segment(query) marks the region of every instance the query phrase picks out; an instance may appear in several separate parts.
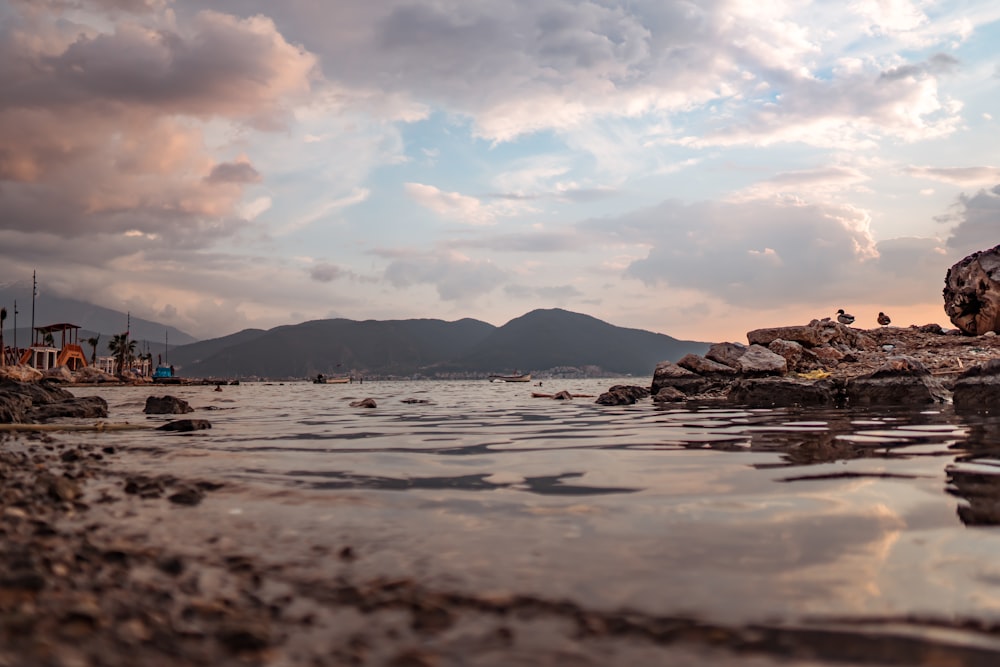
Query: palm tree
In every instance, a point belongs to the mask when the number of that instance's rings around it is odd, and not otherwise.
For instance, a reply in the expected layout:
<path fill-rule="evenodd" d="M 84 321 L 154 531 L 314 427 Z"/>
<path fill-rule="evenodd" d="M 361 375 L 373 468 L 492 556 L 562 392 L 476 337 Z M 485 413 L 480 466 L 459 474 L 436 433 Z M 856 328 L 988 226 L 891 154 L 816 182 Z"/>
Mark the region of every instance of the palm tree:
<path fill-rule="evenodd" d="M 108 344 L 108 348 L 112 355 L 115 356 L 118 362 L 118 375 L 123 375 L 126 368 L 130 366 L 135 354 L 136 340 L 128 340 L 128 334 L 116 334 Z"/>
<path fill-rule="evenodd" d="M 96 351 L 100 338 L 100 333 L 97 336 L 86 339 L 86 343 L 92 347 L 91 365 L 96 365 Z"/>

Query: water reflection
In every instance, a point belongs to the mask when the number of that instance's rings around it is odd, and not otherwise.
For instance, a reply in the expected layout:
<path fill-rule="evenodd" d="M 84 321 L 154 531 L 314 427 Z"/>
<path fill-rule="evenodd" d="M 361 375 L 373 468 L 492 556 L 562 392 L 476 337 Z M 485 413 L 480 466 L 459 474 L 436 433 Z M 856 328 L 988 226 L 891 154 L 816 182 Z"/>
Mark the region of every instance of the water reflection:
<path fill-rule="evenodd" d="M 962 451 L 946 469 L 947 480 L 946 491 L 966 501 L 957 506 L 957 515 L 964 524 L 970 526 L 1000 526 L 1000 418 L 988 415 L 962 415 L 968 426 L 968 438 L 955 448 Z"/>

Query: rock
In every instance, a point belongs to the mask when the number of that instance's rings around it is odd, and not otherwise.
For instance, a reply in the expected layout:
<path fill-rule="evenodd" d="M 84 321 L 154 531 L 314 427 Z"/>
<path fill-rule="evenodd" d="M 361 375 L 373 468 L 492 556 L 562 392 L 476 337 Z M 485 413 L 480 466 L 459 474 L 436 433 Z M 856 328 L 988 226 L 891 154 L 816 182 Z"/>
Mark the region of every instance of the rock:
<path fill-rule="evenodd" d="M 799 343 L 782 339 L 776 339 L 767 346 L 770 351 L 783 357 L 786 361 L 787 369 L 792 370 L 812 370 L 818 366 L 818 362 L 816 357 L 810 350 L 807 357 L 807 350 Z"/>
<path fill-rule="evenodd" d="M 919 332 L 940 335 L 945 335 L 946 331 L 938 324 L 934 323 L 930 323 L 917 327 L 915 327 Z"/>
<path fill-rule="evenodd" d="M 751 345 L 767 346 L 772 342 L 779 339 L 787 341 L 792 341 L 812 347 L 823 345 L 837 337 L 839 332 L 836 327 L 827 325 L 837 323 L 818 321 L 814 320 L 810 325 L 800 326 L 789 326 L 759 329 L 748 332 L 747 337 Z"/>
<path fill-rule="evenodd" d="M 649 390 L 643 387 L 628 385 L 614 385 L 606 392 L 601 394 L 595 402 L 601 405 L 630 405 L 636 403 L 639 399 L 644 398 L 650 395 Z"/>
<path fill-rule="evenodd" d="M 58 418 L 80 418 L 84 419 L 103 418 L 108 417 L 107 402 L 100 396 L 87 396 L 85 397 L 75 397 L 54 402 L 33 406 L 27 413 L 28 420 L 32 422 L 42 422 Z"/>
<path fill-rule="evenodd" d="M 712 344 L 704 356 L 708 359 L 735 369 L 737 360 L 746 352 L 747 346 L 740 343 L 726 342 Z"/>
<path fill-rule="evenodd" d="M 184 419 L 169 422 L 157 428 L 157 430 L 177 432 L 188 432 L 207 429 L 211 429 L 211 422 L 201 419 Z"/>
<path fill-rule="evenodd" d="M 73 382 L 80 384 L 109 383 L 117 382 L 117 378 L 93 366 L 90 366 L 79 369 L 73 373 Z"/>
<path fill-rule="evenodd" d="M 728 394 L 729 402 L 750 407 L 758 407 L 825 406 L 832 407 L 838 404 L 839 393 L 836 384 L 830 380 L 810 381 L 788 377 L 770 377 L 768 378 L 743 378 L 734 383 Z"/>
<path fill-rule="evenodd" d="M 19 382 L 28 383 L 32 383 L 37 382 L 42 379 L 43 375 L 40 371 L 29 366 L 21 365 L 13 365 L 11 366 L 0 366 L 0 379 L 4 378 Z"/>
<path fill-rule="evenodd" d="M 967 335 L 980 335 L 989 331 L 1000 332 L 1000 244 L 990 249 L 977 252 L 966 257 L 951 267 L 946 274 L 943 292 L 944 308 L 952 323 Z"/>
<path fill-rule="evenodd" d="M 957 378 L 952 388 L 955 410 L 959 412 L 971 412 L 1000 411 L 1000 359 L 993 359 L 981 365 L 968 369 Z"/>
<path fill-rule="evenodd" d="M 159 397 L 151 396 L 147 398 L 144 409 L 144 414 L 183 414 L 195 411 L 185 400 L 169 395 Z"/>
<path fill-rule="evenodd" d="M 814 348 L 810 351 L 816 358 L 819 363 L 825 366 L 836 366 L 845 358 L 845 354 L 834 348 L 827 346 Z"/>
<path fill-rule="evenodd" d="M 905 356 L 889 357 L 886 363 L 871 373 L 848 381 L 845 392 L 846 402 L 851 406 L 910 405 L 921 405 L 945 401 L 946 393 L 941 385 L 919 361 Z"/>
<path fill-rule="evenodd" d="M 687 394 L 693 394 L 701 392 L 711 384 L 709 380 L 678 365 L 671 362 L 660 362 L 654 372 L 650 393 L 655 394 L 664 387 L 673 387 Z"/>
<path fill-rule="evenodd" d="M 69 384 L 74 382 L 74 378 L 69 368 L 64 365 L 60 365 L 49 369 L 43 372 L 43 380 Z"/>
<path fill-rule="evenodd" d="M 657 403 L 674 402 L 679 402 L 687 400 L 687 396 L 682 392 L 673 387 L 662 387 L 652 398 L 653 401 Z"/>
<path fill-rule="evenodd" d="M 349 405 L 351 407 L 372 408 L 376 408 L 377 404 L 374 399 L 369 397 L 358 401 L 351 402 Z"/>
<path fill-rule="evenodd" d="M 552 398 L 554 400 L 572 400 L 573 396 L 566 390 L 562 390 L 553 395 Z"/>
<path fill-rule="evenodd" d="M 191 506 L 197 505 L 204 499 L 205 495 L 204 491 L 194 486 L 185 486 L 169 496 L 168 500 L 176 504 Z"/>
<path fill-rule="evenodd" d="M 788 366 L 785 358 L 758 344 L 753 344 L 737 362 L 737 369 L 745 375 L 753 375 L 757 376 L 768 375 L 781 375 L 787 372 Z"/>
<path fill-rule="evenodd" d="M 678 366 L 704 377 L 723 376 L 731 376 L 735 375 L 736 371 L 733 367 L 717 362 L 695 354 L 687 354 L 677 362 Z"/>
<path fill-rule="evenodd" d="M 31 399 L 26 395 L 15 393 L 2 393 L 0 396 L 0 423 L 22 423 L 26 420 L 26 416 L 32 405 Z"/>

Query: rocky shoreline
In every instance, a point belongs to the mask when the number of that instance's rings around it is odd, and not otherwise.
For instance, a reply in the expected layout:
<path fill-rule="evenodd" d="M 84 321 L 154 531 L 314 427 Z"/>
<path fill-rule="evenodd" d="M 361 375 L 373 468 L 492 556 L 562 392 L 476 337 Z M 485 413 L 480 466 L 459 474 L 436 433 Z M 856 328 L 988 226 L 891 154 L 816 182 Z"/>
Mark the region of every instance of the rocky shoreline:
<path fill-rule="evenodd" d="M 942 650 L 931 638 L 844 627 L 833 629 L 785 626 L 729 627 L 697 619 L 583 608 L 575 603 L 516 592 L 457 593 L 438 589 L 414 579 L 386 578 L 352 569 L 365 558 L 365 544 L 344 544 L 335 552 L 314 555 L 340 568 L 337 576 L 320 578 L 300 563 L 282 563 L 243 552 L 223 535 L 205 544 L 156 542 L 145 535 L 158 512 L 189 512 L 188 521 L 205 521 L 198 506 L 210 495 L 239 492 L 215 481 L 134 474 L 121 466 L 117 447 L 71 443 L 61 433 L 0 431 L 0 609 L 0 667 L 96 667 L 208 665 L 390 665 L 394 667 L 441 667 L 453 665 L 603 665 L 648 664 L 827 665 L 845 661 L 922 665 Z M 659 373 L 658 395 L 680 393 L 684 400 L 739 400 L 742 383 L 792 383 L 802 403 L 802 387 L 848 387 L 890 365 L 907 386 L 938 384 L 958 402 L 965 384 L 993 382 L 1000 341 L 994 335 L 971 338 L 921 329 L 884 329 L 850 333 L 852 344 L 831 338 L 820 345 L 799 344 L 814 355 L 825 344 L 844 356 L 822 369 L 791 363 L 779 374 L 749 368 L 767 357 L 758 352 L 738 363 L 754 345 L 721 344 L 704 358 L 687 358 Z M 0 423 L 35 423 L 56 418 L 96 418 L 108 415 L 102 399 L 83 400 L 56 386 L 5 382 L 0 385 Z M 998 652 L 970 645 L 948 647 L 949 665 L 993 665 Z M 944 627 L 994 636 L 999 629 L 960 622 Z M 735 355 L 733 372 L 715 369 L 704 361 Z M 635 401 L 650 394 L 647 388 L 625 388 L 618 393 Z M 939 621 L 903 618 L 894 622 L 941 628 Z M 776 336 L 763 349 L 795 349 Z"/>
<path fill-rule="evenodd" d="M 607 405 L 629 404 L 650 395 L 657 404 L 690 401 L 721 401 L 748 407 L 867 407 L 954 402 L 956 410 L 983 410 L 1000 404 L 1000 338 L 993 332 L 978 336 L 969 336 L 934 325 L 859 330 L 828 319 L 801 325 L 760 329 L 748 332 L 748 343 L 727 342 L 714 344 L 704 356 L 690 354 L 677 361 L 657 364 L 650 387 L 613 387 L 597 401 Z"/>

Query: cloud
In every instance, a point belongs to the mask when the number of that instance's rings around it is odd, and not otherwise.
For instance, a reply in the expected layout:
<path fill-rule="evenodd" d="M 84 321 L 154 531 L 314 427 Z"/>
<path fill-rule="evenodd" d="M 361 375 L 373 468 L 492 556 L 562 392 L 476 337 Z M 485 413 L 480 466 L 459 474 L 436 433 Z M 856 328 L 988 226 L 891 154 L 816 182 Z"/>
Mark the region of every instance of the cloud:
<path fill-rule="evenodd" d="M 581 235 L 568 230 L 562 231 L 533 231 L 521 233 L 511 233 L 473 238 L 457 239 L 446 242 L 447 248 L 477 248 L 503 252 L 542 253 L 569 252 L 579 250 L 585 247 L 589 242 Z"/>
<path fill-rule="evenodd" d="M 767 180 L 758 182 L 729 197 L 729 201 L 739 201 L 755 199 L 770 199 L 778 196 L 808 192 L 813 199 L 855 188 L 870 179 L 867 175 L 854 167 L 831 166 L 822 168 L 780 173 Z"/>
<path fill-rule="evenodd" d="M 311 279 L 321 283 L 330 283 L 344 276 L 346 271 L 335 265 L 323 262 L 309 268 L 308 272 Z"/>
<path fill-rule="evenodd" d="M 553 286 L 531 287 L 518 284 L 504 286 L 504 293 L 510 297 L 520 300 L 539 300 L 544 303 L 561 306 L 585 296 L 580 290 L 571 285 Z"/>
<path fill-rule="evenodd" d="M 737 307 L 770 307 L 793 304 L 805 305 L 850 297 L 857 298 L 871 291 L 927 295 L 929 282 L 914 279 L 920 265 L 942 266 L 940 242 L 930 240 L 908 243 L 888 241 L 877 244 L 870 231 L 868 214 L 861 210 L 844 205 L 794 203 L 762 200 L 735 204 L 703 203 L 688 205 L 673 201 L 613 219 L 593 219 L 580 224 L 585 232 L 601 237 L 609 244 L 628 244 L 650 248 L 645 257 L 631 261 L 623 273 L 652 286 L 661 284 L 666 289 L 694 289 Z M 932 277 L 935 283 L 943 278 L 945 267 Z"/>
<path fill-rule="evenodd" d="M 404 188 L 406 193 L 413 201 L 443 217 L 468 224 L 477 225 L 490 224 L 494 221 L 491 213 L 486 209 L 478 199 L 455 192 L 445 192 L 433 186 L 417 183 L 405 183 Z"/>
<path fill-rule="evenodd" d="M 992 185 L 1000 182 L 1000 168 L 987 166 L 973 167 L 942 167 L 913 166 L 905 168 L 905 172 L 913 177 L 934 180 L 964 187 L 980 187 Z"/>
<path fill-rule="evenodd" d="M 243 161 L 239 162 L 223 163 L 216 165 L 206 179 L 207 183 L 257 183 L 262 179 L 257 171 L 249 162 Z"/>
<path fill-rule="evenodd" d="M 422 284 L 429 284 L 435 287 L 440 298 L 445 301 L 463 301 L 489 293 L 501 284 L 506 277 L 506 273 L 490 261 L 476 260 L 454 253 L 441 255 L 422 255 L 396 259 L 389 264 L 385 271 L 385 278 L 395 287 L 404 288 Z"/>
<path fill-rule="evenodd" d="M 981 250 L 988 249 L 1000 244 L 1000 193 L 1000 184 L 990 189 L 983 189 L 973 195 L 961 195 L 950 215 L 941 217 L 941 221 L 954 225 L 947 240 L 947 246 L 960 257 Z"/>

